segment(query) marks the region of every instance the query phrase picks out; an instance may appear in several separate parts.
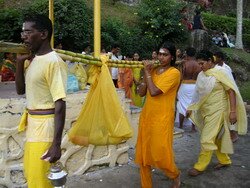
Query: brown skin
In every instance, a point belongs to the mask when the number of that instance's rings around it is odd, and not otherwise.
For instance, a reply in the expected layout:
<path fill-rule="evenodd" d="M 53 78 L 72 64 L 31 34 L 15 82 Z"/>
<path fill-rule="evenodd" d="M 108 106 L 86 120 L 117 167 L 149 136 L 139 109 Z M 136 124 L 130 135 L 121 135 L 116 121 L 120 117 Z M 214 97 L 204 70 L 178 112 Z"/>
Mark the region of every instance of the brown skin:
<path fill-rule="evenodd" d="M 144 62 L 143 60 L 144 66 L 144 81 L 138 87 L 138 93 L 141 97 L 146 95 L 147 89 L 152 97 L 155 96 L 162 94 L 162 92 L 154 83 L 152 79 L 151 74 L 153 70 L 152 62 L 147 60 L 145 60 Z M 172 59 L 172 55 L 169 53 L 168 49 L 162 48 L 161 50 L 165 51 L 163 52 L 165 53 L 159 53 L 158 55 L 158 59 L 160 62 L 161 63 L 159 67 L 156 68 L 156 73 L 160 75 L 161 74 L 167 70 L 171 65 L 170 64 Z"/>
<path fill-rule="evenodd" d="M 182 66 L 182 80 L 196 80 L 198 75 L 201 70 L 201 69 L 195 58 L 193 57 L 186 56 Z M 179 128 L 183 128 L 183 124 L 185 117 L 183 114 L 179 114 Z M 193 123 L 192 126 L 192 131 L 195 131 L 195 127 Z"/>
<path fill-rule="evenodd" d="M 43 55 L 48 53 L 52 51 L 52 49 L 50 45 L 50 40 L 48 37 L 48 32 L 47 30 L 43 31 L 39 31 L 34 28 L 34 23 L 32 22 L 25 22 L 23 25 L 23 31 L 22 38 L 24 42 L 24 43 L 32 52 L 32 54 L 37 55 Z M 46 155 L 45 155 L 40 159 L 44 159 L 49 158 L 49 163 L 53 163 L 60 159 L 61 155 L 61 145 L 62 133 L 64 126 L 65 121 L 66 103 L 62 99 L 58 99 L 60 100 L 55 101 L 55 115 L 54 119 L 55 127 L 55 131 L 54 136 L 51 147 L 49 149 Z M 25 92 L 25 85 L 24 70 L 23 66 L 26 59 L 29 59 L 33 56 L 30 54 L 21 54 L 23 55 L 18 55 L 17 60 L 16 83 L 16 89 L 18 94 L 24 94 Z"/>

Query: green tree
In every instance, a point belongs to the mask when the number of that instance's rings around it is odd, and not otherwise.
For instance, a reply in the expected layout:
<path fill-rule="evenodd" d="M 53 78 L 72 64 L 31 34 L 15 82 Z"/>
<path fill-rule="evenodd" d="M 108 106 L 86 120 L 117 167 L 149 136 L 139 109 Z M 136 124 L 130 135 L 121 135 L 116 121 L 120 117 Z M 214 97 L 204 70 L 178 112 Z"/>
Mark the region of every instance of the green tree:
<path fill-rule="evenodd" d="M 92 10 L 88 9 L 86 5 L 86 0 L 73 0 L 75 1 L 67 0 L 58 0 L 54 2 L 54 10 L 55 24 L 54 28 L 55 40 L 61 40 L 64 48 L 70 50 L 78 51 L 81 52 L 85 43 L 93 44 L 93 14 Z M 40 13 L 48 15 L 48 0 L 37 0 L 29 7 L 25 8 L 22 12 L 23 14 Z"/>
<path fill-rule="evenodd" d="M 140 24 L 145 36 L 148 38 L 154 38 L 155 43 L 156 47 L 166 40 L 170 40 L 176 42 L 184 41 L 187 37 L 187 31 L 184 27 L 180 22 L 181 18 L 180 10 L 182 9 L 183 5 L 180 1 L 170 0 L 154 0 L 156 1 L 148 0 L 143 0 L 140 6 L 138 14 L 140 20 Z"/>

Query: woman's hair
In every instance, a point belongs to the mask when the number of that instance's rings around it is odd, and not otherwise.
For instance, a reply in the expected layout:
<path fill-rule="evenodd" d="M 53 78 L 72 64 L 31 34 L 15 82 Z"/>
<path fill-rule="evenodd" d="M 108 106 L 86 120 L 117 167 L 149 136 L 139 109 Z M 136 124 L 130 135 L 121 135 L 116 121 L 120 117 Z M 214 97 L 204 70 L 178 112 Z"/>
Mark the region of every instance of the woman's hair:
<path fill-rule="evenodd" d="M 170 64 L 171 66 L 175 66 L 176 56 L 176 48 L 174 44 L 168 41 L 166 43 L 165 41 L 161 47 L 162 48 L 168 49 L 168 50 L 170 53 L 172 57 L 171 63 Z"/>
<path fill-rule="evenodd" d="M 196 57 L 196 59 L 201 59 L 206 61 L 210 61 L 208 60 L 214 61 L 213 57 L 213 53 L 207 50 L 202 50 L 199 52 L 198 53 Z"/>

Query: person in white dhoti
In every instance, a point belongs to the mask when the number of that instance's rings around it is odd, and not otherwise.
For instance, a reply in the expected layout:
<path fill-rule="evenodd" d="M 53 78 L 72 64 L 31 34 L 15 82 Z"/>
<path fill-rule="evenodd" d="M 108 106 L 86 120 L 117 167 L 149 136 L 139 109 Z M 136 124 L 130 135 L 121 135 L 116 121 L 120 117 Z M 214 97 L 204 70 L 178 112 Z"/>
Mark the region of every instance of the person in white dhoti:
<path fill-rule="evenodd" d="M 195 87 L 195 83 L 197 78 L 198 73 L 201 72 L 200 67 L 196 61 L 195 57 L 196 51 L 194 48 L 191 47 L 186 49 L 185 56 L 183 64 L 181 68 L 182 77 L 182 81 L 180 87 L 178 91 L 177 98 L 178 99 L 177 106 L 176 121 L 178 122 L 179 120 L 179 128 L 181 128 L 182 129 L 184 124 L 186 125 L 190 125 L 192 124 L 192 131 L 195 131 L 195 127 L 192 122 L 187 119 L 185 119 L 187 108 L 191 103 L 192 98 Z"/>

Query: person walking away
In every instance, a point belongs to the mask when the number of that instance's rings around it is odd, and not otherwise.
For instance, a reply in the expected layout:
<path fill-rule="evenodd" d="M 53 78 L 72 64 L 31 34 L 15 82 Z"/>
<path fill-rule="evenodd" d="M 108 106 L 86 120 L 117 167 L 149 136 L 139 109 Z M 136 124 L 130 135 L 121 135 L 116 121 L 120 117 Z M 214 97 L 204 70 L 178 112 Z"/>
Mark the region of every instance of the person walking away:
<path fill-rule="evenodd" d="M 151 167 L 160 168 L 173 182 L 172 187 L 176 188 L 180 187 L 180 172 L 175 163 L 173 148 L 173 141 L 175 105 L 177 89 L 178 89 L 180 81 L 180 73 L 178 69 L 174 68 L 176 57 L 176 48 L 172 43 L 166 42 L 161 47 L 158 54 L 158 58 L 160 62 L 160 66 L 154 69 L 150 61 L 144 61 L 144 78 L 142 83 L 138 86 L 139 88 L 138 93 L 142 96 L 146 96 L 146 100 L 139 119 L 138 137 L 136 147 L 135 161 L 140 167 L 141 186 L 144 188 L 152 188 Z"/>
<path fill-rule="evenodd" d="M 134 105 L 138 107 L 142 107 L 143 105 L 143 98 L 138 94 L 137 87 L 140 84 L 142 76 L 143 73 L 141 68 L 133 68 L 133 84 L 131 89 L 132 93 L 132 101 L 133 105 Z M 139 61 L 139 59 L 140 57 L 138 53 L 134 53 L 133 58 L 134 61 Z"/>
<path fill-rule="evenodd" d="M 219 68 L 219 70 L 221 70 L 220 68 L 224 69 L 228 74 L 228 75 L 236 86 L 236 82 L 235 82 L 232 70 L 225 62 L 225 55 L 221 52 L 219 51 L 214 53 L 215 59 L 215 68 Z M 230 125 L 229 130 L 230 128 L 230 132 L 231 138 L 233 143 L 237 141 L 239 138 L 237 132 L 237 125 Z"/>
<path fill-rule="evenodd" d="M 178 99 L 177 104 L 177 115 L 179 114 L 179 124 L 179 128 L 183 129 L 183 125 L 185 118 L 188 105 L 190 105 L 193 95 L 195 87 L 196 80 L 198 75 L 201 70 L 195 58 L 196 52 L 195 48 L 190 47 L 185 50 L 186 57 L 185 55 L 185 57 L 181 67 L 182 79 L 180 87 L 178 91 L 177 98 Z M 196 131 L 195 129 L 195 125 L 191 122 L 188 120 L 186 120 L 185 124 L 192 124 L 192 131 Z"/>
<path fill-rule="evenodd" d="M 199 29 L 206 30 L 208 29 L 205 27 L 205 26 L 201 16 L 201 11 L 197 9 L 196 8 L 195 13 L 196 13 L 193 19 L 193 30 Z"/>
<path fill-rule="evenodd" d="M 119 68 L 118 71 L 119 71 L 118 78 L 118 86 L 119 88 L 123 88 L 125 92 L 125 97 L 129 99 L 131 99 L 131 95 L 132 95 L 131 89 L 133 82 L 133 76 L 132 69 L 130 68 Z M 125 60 L 130 61 L 132 61 L 132 57 L 131 55 L 127 55 L 125 59 Z"/>
<path fill-rule="evenodd" d="M 120 50 L 120 46 L 117 44 L 113 44 L 112 47 L 111 52 L 107 53 L 110 55 L 111 55 L 111 60 L 120 60 L 118 55 Z M 115 87 L 118 88 L 118 68 L 112 67 L 111 66 L 110 70 L 113 82 Z"/>
<path fill-rule="evenodd" d="M 202 70 L 197 77 L 196 88 L 192 102 L 192 104 L 188 107 L 187 116 L 191 114 L 191 118 L 194 123 L 200 130 L 200 140 L 201 150 L 198 159 L 193 168 L 188 171 L 189 176 L 196 176 L 202 174 L 210 163 L 214 151 L 219 162 L 214 168 L 217 170 L 231 165 L 231 160 L 229 154 L 233 154 L 233 145 L 230 138 L 229 125 L 237 122 L 239 134 L 246 134 L 247 130 L 247 120 L 245 107 L 238 89 L 225 71 L 214 68 L 213 55 L 210 51 L 204 50 L 198 53 L 197 60 Z"/>
<path fill-rule="evenodd" d="M 18 128 L 19 131 L 24 131 L 26 128 L 26 141 L 24 149 L 24 173 L 27 180 L 28 188 L 48 188 L 52 186 L 46 176 L 51 164 L 60 159 L 61 155 L 61 148 L 62 132 L 64 127 L 66 106 L 65 100 L 66 96 L 67 66 L 55 51 L 53 51 L 50 45 L 50 42 L 52 34 L 52 23 L 48 17 L 41 15 L 35 15 L 25 18 L 22 29 L 21 37 L 24 43 L 33 54 L 18 55 L 17 60 L 16 83 L 16 89 L 18 94 L 22 94 L 26 93 L 27 107 L 27 112 L 24 113 Z M 27 59 L 31 58 L 33 58 L 29 65 L 27 67 Z"/>

